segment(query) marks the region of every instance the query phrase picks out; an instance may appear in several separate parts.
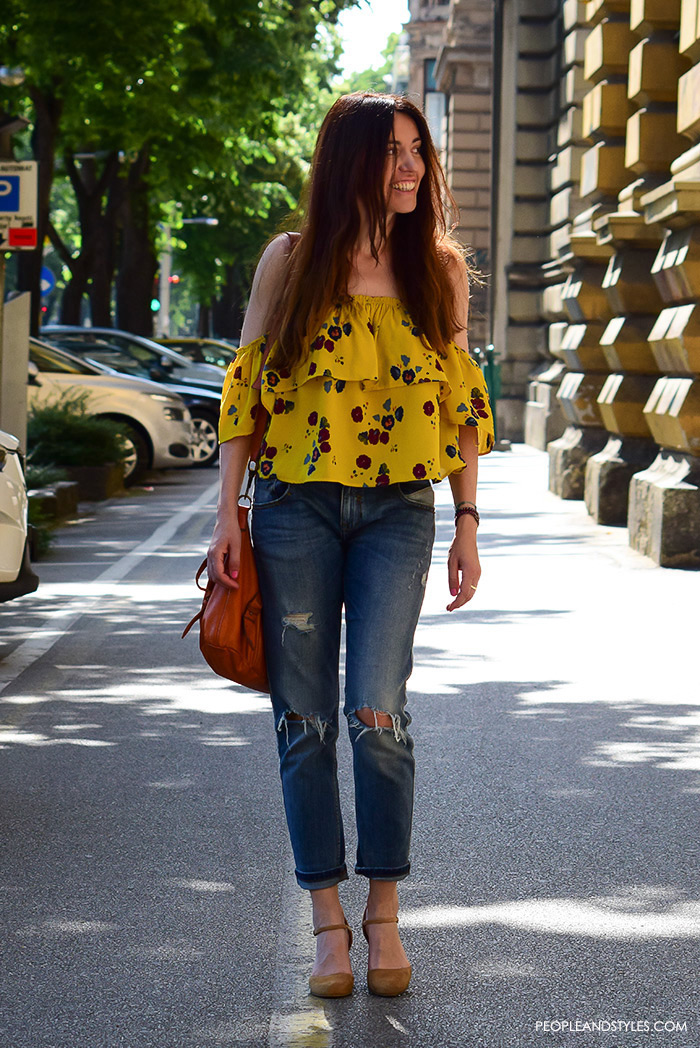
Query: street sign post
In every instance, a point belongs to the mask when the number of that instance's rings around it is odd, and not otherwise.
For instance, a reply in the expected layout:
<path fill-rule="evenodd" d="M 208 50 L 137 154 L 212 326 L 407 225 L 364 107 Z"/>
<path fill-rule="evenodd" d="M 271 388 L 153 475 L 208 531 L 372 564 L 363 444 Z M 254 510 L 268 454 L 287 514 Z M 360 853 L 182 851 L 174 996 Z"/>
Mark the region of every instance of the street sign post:
<path fill-rule="evenodd" d="M 41 266 L 40 287 L 41 296 L 44 297 L 50 293 L 54 288 L 56 283 L 56 279 L 51 269 L 46 266 Z"/>
<path fill-rule="evenodd" d="M 37 248 L 37 161 L 20 162 L 0 161 L 0 251 L 31 250 Z"/>

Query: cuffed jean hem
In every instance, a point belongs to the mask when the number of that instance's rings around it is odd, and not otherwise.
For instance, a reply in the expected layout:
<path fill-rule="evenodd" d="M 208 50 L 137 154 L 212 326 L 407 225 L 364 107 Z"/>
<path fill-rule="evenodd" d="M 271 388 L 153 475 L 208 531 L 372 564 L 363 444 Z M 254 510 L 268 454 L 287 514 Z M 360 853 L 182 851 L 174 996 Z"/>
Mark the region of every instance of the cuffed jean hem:
<path fill-rule="evenodd" d="M 332 887 L 337 884 L 348 879 L 348 874 L 346 866 L 344 865 L 334 870 L 317 874 L 305 874 L 295 869 L 295 875 L 300 888 L 308 890 L 317 890 Z"/>
<path fill-rule="evenodd" d="M 397 881 L 402 880 L 409 876 L 410 870 L 410 863 L 395 869 L 364 867 L 355 866 L 355 872 L 357 875 L 364 876 L 371 879 L 386 881 Z"/>

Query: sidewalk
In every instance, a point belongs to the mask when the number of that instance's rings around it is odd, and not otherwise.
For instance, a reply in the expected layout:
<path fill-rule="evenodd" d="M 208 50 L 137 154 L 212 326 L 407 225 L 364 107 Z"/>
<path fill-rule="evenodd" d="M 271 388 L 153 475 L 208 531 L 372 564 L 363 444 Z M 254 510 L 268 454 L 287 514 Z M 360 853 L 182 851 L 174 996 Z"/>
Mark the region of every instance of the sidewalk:
<path fill-rule="evenodd" d="M 700 702 L 700 685 L 691 660 L 698 643 L 697 618 L 700 575 L 692 571 L 662 568 L 629 548 L 627 529 L 594 525 L 582 502 L 562 500 L 548 492 L 548 455 L 520 444 L 511 453 L 493 453 L 480 460 L 479 507 L 482 519 L 479 535 L 482 577 L 477 594 L 466 610 L 446 619 L 441 635 L 446 650 L 471 652 L 470 680 L 549 681 L 546 690 L 535 688 L 522 697 L 524 706 L 555 701 L 689 703 Z M 436 490 L 440 512 L 435 561 L 446 554 L 451 534 L 451 497 L 445 483 Z M 447 604 L 445 579 L 433 568 L 423 615 L 434 615 Z M 411 687 L 420 691 L 419 675 L 426 671 L 416 668 Z M 460 614 L 468 626 L 468 641 L 465 636 Z M 435 666 L 426 670 L 434 684 Z"/>

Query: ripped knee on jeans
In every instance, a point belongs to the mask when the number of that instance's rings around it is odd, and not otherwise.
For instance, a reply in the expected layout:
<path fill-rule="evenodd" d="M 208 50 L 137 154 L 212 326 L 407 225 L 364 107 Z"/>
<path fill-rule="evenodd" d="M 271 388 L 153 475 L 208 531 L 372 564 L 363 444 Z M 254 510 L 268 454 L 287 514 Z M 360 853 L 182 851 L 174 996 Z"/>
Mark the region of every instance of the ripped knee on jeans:
<path fill-rule="evenodd" d="M 380 732 L 387 729 L 391 729 L 397 742 L 407 742 L 407 733 L 401 725 L 399 714 L 390 714 L 376 710 L 371 707 L 363 707 L 353 711 L 355 717 L 363 727 L 359 737 L 369 731 L 373 730 Z"/>
<path fill-rule="evenodd" d="M 277 723 L 277 730 L 280 731 L 284 728 L 286 735 L 287 742 L 289 742 L 289 721 L 297 722 L 302 721 L 304 725 L 304 732 L 306 735 L 309 725 L 318 733 L 320 741 L 323 743 L 328 724 L 318 714 L 302 715 L 288 709 L 280 717 Z"/>
<path fill-rule="evenodd" d="M 388 714 L 376 711 L 369 707 L 364 707 L 355 711 L 358 719 L 365 725 L 372 727 L 393 727 L 392 717 Z"/>

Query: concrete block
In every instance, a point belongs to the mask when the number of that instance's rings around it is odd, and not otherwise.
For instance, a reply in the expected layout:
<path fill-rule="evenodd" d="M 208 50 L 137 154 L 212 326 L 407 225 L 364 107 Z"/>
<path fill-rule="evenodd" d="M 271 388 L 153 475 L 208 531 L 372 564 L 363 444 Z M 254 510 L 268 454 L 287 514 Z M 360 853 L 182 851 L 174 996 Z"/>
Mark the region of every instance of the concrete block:
<path fill-rule="evenodd" d="M 589 458 L 603 449 L 609 436 L 604 430 L 595 428 L 580 429 L 574 426 L 568 426 L 564 433 L 559 439 L 552 442 L 547 446 L 549 457 L 549 490 L 563 499 L 572 500 L 583 500 L 585 489 L 585 474 L 586 464 Z"/>
<path fill-rule="evenodd" d="M 28 491 L 28 500 L 30 505 L 39 511 L 43 518 L 49 520 L 56 520 L 58 517 L 58 500 L 54 488 L 42 488 Z"/>
<path fill-rule="evenodd" d="M 621 437 L 651 439 L 652 435 L 644 413 L 644 408 L 656 384 L 656 377 L 646 375 L 617 373 L 608 376 L 598 398 L 598 403 L 605 428 L 611 433 Z"/>
<path fill-rule="evenodd" d="M 525 405 L 521 397 L 514 397 L 500 396 L 496 404 L 498 437 L 502 440 L 507 440 L 514 443 L 519 443 L 523 441 L 524 429 L 523 419 Z"/>
<path fill-rule="evenodd" d="M 631 547 L 652 559 L 660 566 L 682 568 L 700 568 L 700 459 L 673 452 L 661 451 L 650 468 L 634 475 L 631 480 L 628 517 L 629 539 Z"/>
<path fill-rule="evenodd" d="M 548 367 L 546 371 L 529 383 L 528 398 L 525 408 L 525 443 L 544 451 L 550 443 L 558 439 L 564 433 L 567 423 L 561 410 L 561 406 L 556 396 L 564 365 L 554 365 Z"/>
<path fill-rule="evenodd" d="M 679 95 L 680 86 L 679 79 L 688 67 L 688 60 L 679 54 L 677 43 L 664 39 L 657 40 L 644 38 L 631 50 L 629 58 L 628 97 L 640 106 L 646 106 L 652 103 L 675 103 Z M 679 131 L 681 130 L 679 113 Z"/>
<path fill-rule="evenodd" d="M 678 80 L 678 98 L 677 129 L 680 133 L 696 140 L 700 135 L 700 63 L 695 65 Z"/>
<path fill-rule="evenodd" d="M 640 109 L 628 119 L 624 159 L 624 165 L 627 170 L 639 175 L 652 174 L 665 174 L 669 170 L 671 162 L 683 152 L 687 145 L 685 138 L 676 130 L 677 116 L 674 112 L 658 112 L 647 109 Z"/>
<path fill-rule="evenodd" d="M 630 28 L 642 37 L 651 36 L 659 30 L 677 31 L 679 27 L 681 7 L 681 0 L 631 0 L 630 11 Z"/>
<path fill-rule="evenodd" d="M 598 398 L 607 378 L 606 374 L 567 372 L 563 378 L 557 396 L 561 403 L 563 413 L 571 425 L 578 427 L 595 429 L 603 427 L 603 422 L 598 402 Z"/>
<path fill-rule="evenodd" d="M 73 481 L 61 481 L 53 485 L 57 501 L 57 510 L 59 518 L 67 518 L 76 516 L 78 511 L 79 489 L 79 485 Z"/>
<path fill-rule="evenodd" d="M 90 466 L 78 466 L 65 467 L 65 470 L 78 486 L 78 496 L 81 501 L 101 501 L 107 499 L 124 491 L 124 480 L 123 465 Z"/>
<path fill-rule="evenodd" d="M 623 438 L 618 436 L 611 436 L 603 450 L 589 458 L 586 464 L 584 498 L 588 512 L 596 523 L 623 526 L 627 523 L 630 482 L 634 474 L 648 467 L 657 455 L 658 448 L 651 440 Z"/>

